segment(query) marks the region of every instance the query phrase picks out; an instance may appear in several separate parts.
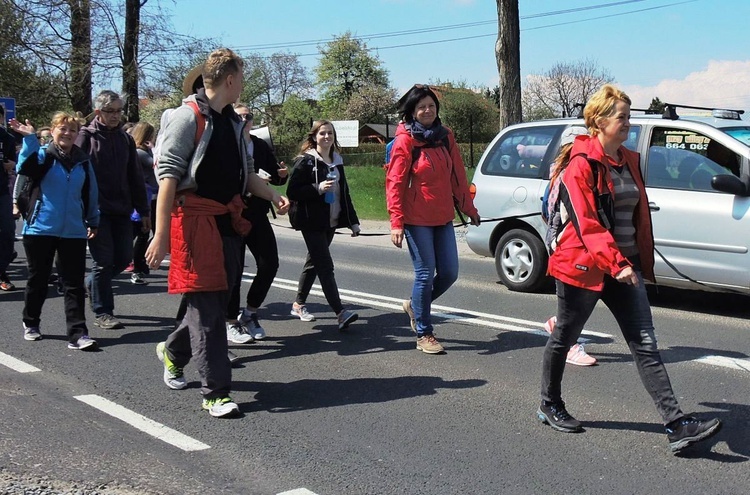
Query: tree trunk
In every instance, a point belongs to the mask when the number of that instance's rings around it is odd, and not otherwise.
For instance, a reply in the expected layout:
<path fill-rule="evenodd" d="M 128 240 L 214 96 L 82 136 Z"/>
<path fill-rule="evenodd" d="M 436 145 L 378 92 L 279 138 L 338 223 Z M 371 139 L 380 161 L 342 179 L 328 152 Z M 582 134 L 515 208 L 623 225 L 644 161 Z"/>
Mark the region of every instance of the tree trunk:
<path fill-rule="evenodd" d="M 92 113 L 92 78 L 90 1 L 86 0 L 68 0 L 71 12 L 70 22 L 71 42 L 70 73 L 70 89 L 71 101 L 73 110 L 87 116 Z"/>
<path fill-rule="evenodd" d="M 140 10 L 147 0 L 126 0 L 125 21 L 125 32 L 123 50 L 123 89 L 124 113 L 127 121 L 132 122 L 139 122 L 139 98 L 138 75 L 138 46 L 140 26 Z"/>
<path fill-rule="evenodd" d="M 498 15 L 498 36 L 495 48 L 499 77 L 500 125 L 501 129 L 509 125 L 521 122 L 522 116 L 520 74 L 520 33 L 518 0 L 496 0 Z"/>

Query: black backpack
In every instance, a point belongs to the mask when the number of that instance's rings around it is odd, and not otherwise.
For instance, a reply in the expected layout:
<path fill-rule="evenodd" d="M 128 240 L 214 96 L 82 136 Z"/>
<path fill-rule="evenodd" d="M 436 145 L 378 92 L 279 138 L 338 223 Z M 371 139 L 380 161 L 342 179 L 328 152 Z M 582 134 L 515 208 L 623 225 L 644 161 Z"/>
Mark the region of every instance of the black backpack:
<path fill-rule="evenodd" d="M 22 175 L 27 177 L 27 181 L 21 190 L 16 200 L 18 210 L 26 221 L 33 211 L 36 204 L 40 199 L 41 195 L 41 182 L 53 165 L 56 158 L 52 153 L 46 152 L 44 160 L 40 165 L 38 162 L 38 152 L 33 152 L 21 166 L 17 175 Z M 87 160 L 80 162 L 84 170 L 85 178 L 81 193 L 84 209 L 84 216 L 86 216 L 89 208 L 89 192 L 90 188 L 89 167 L 89 161 Z"/>

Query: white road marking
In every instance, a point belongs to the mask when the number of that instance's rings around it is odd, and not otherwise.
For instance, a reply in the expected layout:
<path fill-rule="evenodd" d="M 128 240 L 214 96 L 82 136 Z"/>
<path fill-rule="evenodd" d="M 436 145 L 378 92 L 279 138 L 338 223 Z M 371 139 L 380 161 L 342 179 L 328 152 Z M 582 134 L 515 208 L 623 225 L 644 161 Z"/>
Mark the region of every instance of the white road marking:
<path fill-rule="evenodd" d="M 0 364 L 21 373 L 38 372 L 42 370 L 4 353 L 0 352 Z"/>
<path fill-rule="evenodd" d="M 433 304 L 432 309 L 435 316 L 461 323 L 465 323 L 495 329 L 528 333 L 544 336 L 548 335 L 543 329 L 544 322 L 540 323 L 534 321 L 440 305 Z M 357 291 L 338 288 L 342 300 L 401 312 L 403 299 Z M 285 290 L 297 292 L 297 281 L 277 277 L 272 286 Z M 582 335 L 604 338 L 612 338 L 609 334 L 594 331 L 584 330 Z M 315 284 L 310 294 L 318 296 L 324 296 L 320 285 Z M 245 272 L 243 281 L 249 282 L 255 274 Z"/>
<path fill-rule="evenodd" d="M 97 395 L 79 395 L 74 398 L 126 423 L 135 428 L 158 439 L 185 451 L 196 451 L 209 449 L 210 446 L 159 423 L 104 398 Z"/>
<path fill-rule="evenodd" d="M 297 488 L 299 489 L 294 489 L 289 491 L 281 492 L 276 495 L 318 495 L 311 491 L 304 488 Z"/>
<path fill-rule="evenodd" d="M 742 371 L 750 371 L 750 359 L 731 358 L 722 356 L 709 355 L 711 356 L 704 356 L 693 361 L 706 364 L 729 368 Z"/>

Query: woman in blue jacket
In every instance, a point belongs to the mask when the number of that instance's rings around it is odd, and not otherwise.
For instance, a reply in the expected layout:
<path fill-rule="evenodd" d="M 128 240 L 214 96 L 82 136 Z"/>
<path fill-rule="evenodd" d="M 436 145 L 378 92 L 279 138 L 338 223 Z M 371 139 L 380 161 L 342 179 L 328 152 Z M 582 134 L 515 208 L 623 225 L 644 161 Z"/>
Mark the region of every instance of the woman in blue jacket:
<path fill-rule="evenodd" d="M 14 119 L 10 121 L 11 127 L 25 137 L 18 162 L 18 179 L 13 193 L 14 213 L 19 213 L 19 198 L 27 197 L 30 201 L 24 211 L 23 242 L 26 254 L 29 276 L 25 292 L 23 316 L 24 339 L 31 341 L 41 340 L 40 317 L 47 292 L 48 280 L 56 253 L 59 258 L 59 276 L 62 282 L 68 341 L 68 348 L 78 350 L 93 350 L 97 343 L 89 337 L 85 319 L 85 296 L 84 281 L 87 240 L 94 237 L 99 223 L 98 192 L 97 183 L 88 155 L 74 144 L 80 125 L 75 116 L 60 111 L 52 119 L 52 143 L 41 148 L 33 126 L 27 120 L 24 125 Z"/>

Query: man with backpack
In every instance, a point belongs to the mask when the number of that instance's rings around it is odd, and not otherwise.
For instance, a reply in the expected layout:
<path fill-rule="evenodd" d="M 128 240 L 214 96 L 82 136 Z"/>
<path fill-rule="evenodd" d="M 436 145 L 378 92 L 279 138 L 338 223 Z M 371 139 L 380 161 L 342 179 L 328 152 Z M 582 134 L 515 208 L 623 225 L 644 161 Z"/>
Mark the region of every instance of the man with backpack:
<path fill-rule="evenodd" d="M 250 223 L 242 218 L 243 196 L 248 192 L 273 202 L 280 211 L 288 210 L 288 201 L 272 189 L 252 171 L 243 134 L 243 124 L 230 105 L 239 98 L 243 84 L 243 60 L 230 49 L 222 48 L 210 53 L 202 69 L 204 88 L 184 100 L 184 104 L 172 112 L 162 145 L 157 171 L 160 187 L 157 202 L 156 228 L 153 240 L 146 253 L 146 261 L 155 270 L 170 250 L 169 292 L 184 294 L 187 304 L 186 312 L 177 329 L 156 347 L 157 355 L 164 365 L 163 380 L 170 389 L 178 390 L 187 387 L 183 369 L 192 358 L 201 376 L 202 407 L 215 417 L 223 417 L 239 413 L 239 409 L 229 396 L 231 385 L 231 366 L 227 353 L 225 317 L 229 290 L 240 280 L 244 255 L 242 236 L 249 232 Z"/>
<path fill-rule="evenodd" d="M 123 271 L 133 259 L 132 224 L 130 218 L 134 208 L 143 219 L 143 231 L 151 230 L 150 211 L 142 169 L 138 161 L 134 140 L 122 128 L 123 101 L 117 93 L 105 89 L 95 99 L 95 118 L 88 126 L 82 127 L 75 144 L 90 155 L 100 191 L 100 221 L 98 235 L 89 241 L 89 247 L 93 260 L 92 271 L 86 281 L 92 308 L 95 314 L 94 325 L 104 329 L 123 329 L 123 324 L 114 317 L 114 297 L 112 287 L 112 279 Z"/>

